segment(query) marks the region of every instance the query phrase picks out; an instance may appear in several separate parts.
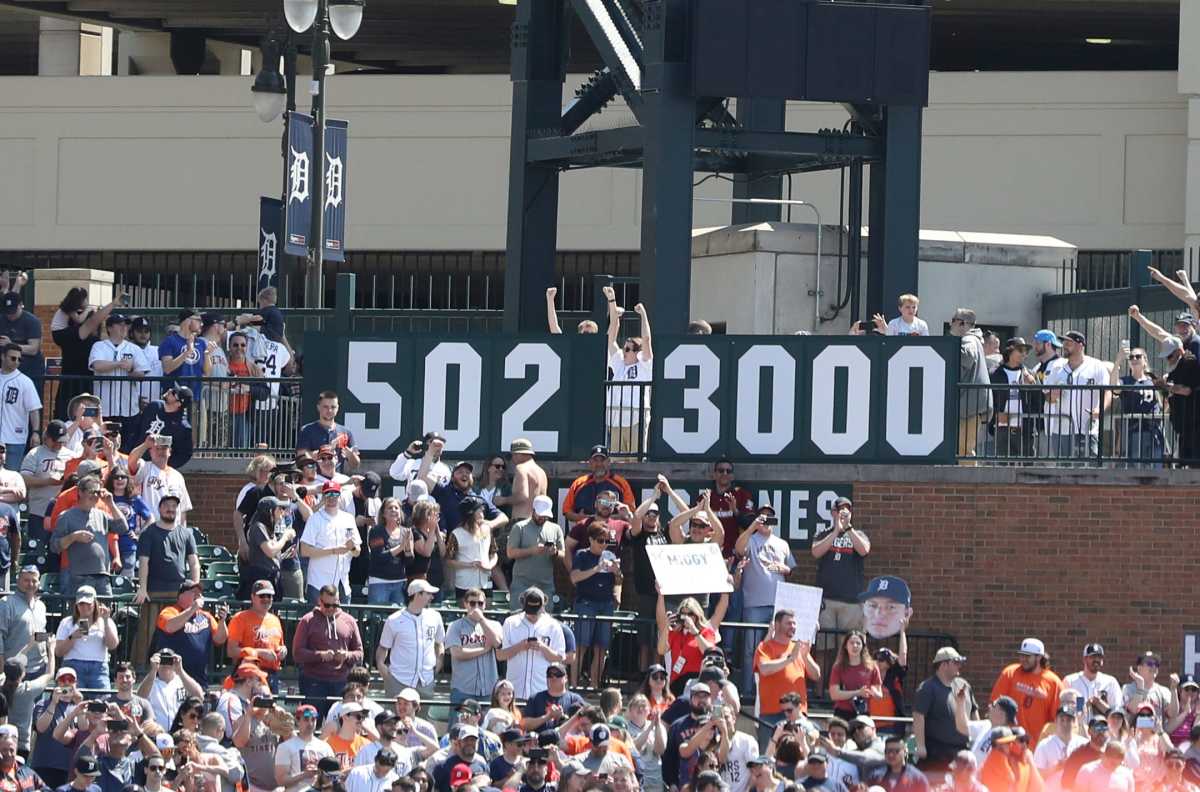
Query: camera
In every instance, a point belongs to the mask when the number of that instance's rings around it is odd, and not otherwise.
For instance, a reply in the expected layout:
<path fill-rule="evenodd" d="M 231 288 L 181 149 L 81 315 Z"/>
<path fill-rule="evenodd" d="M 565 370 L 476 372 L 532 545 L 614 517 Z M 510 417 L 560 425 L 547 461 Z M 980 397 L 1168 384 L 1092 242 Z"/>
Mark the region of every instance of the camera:
<path fill-rule="evenodd" d="M 869 708 L 868 703 L 865 697 L 857 696 L 852 699 L 852 704 L 856 715 L 867 715 L 869 712 Z"/>
<path fill-rule="evenodd" d="M 90 628 L 90 619 L 80 619 L 76 625 L 78 629 L 81 633 L 87 633 Z"/>
<path fill-rule="evenodd" d="M 89 407 L 85 406 L 83 409 L 82 414 L 85 417 L 98 417 L 100 414 L 100 409 L 97 407 Z"/>
<path fill-rule="evenodd" d="M 128 731 L 129 721 L 122 719 L 113 719 L 105 721 L 107 729 L 111 732 Z"/>
<path fill-rule="evenodd" d="M 763 520 L 764 525 L 769 526 L 776 526 L 780 523 L 777 517 L 765 517 Z"/>
<path fill-rule="evenodd" d="M 252 706 L 256 708 L 270 708 L 274 706 L 275 701 L 272 696 L 255 696 L 252 700 Z"/>
<path fill-rule="evenodd" d="M 86 705 L 86 711 L 90 713 L 95 713 L 97 714 L 107 712 L 107 705 L 101 701 L 88 701 Z"/>
<path fill-rule="evenodd" d="M 308 492 L 307 487 L 299 486 L 294 489 L 298 498 L 303 499 L 307 497 Z"/>

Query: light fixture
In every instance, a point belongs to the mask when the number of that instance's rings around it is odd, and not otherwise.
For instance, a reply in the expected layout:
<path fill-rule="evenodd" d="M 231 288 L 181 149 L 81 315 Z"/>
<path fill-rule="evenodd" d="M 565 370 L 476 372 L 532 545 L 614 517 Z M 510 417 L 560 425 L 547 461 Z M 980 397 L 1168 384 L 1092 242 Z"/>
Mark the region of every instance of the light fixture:
<path fill-rule="evenodd" d="M 284 12 L 288 25 L 294 32 L 301 33 L 306 31 L 311 27 L 315 20 L 320 0 L 283 0 Z"/>
<path fill-rule="evenodd" d="M 1111 44 L 1113 40 L 1111 38 L 1103 37 L 1089 37 L 1084 39 L 1086 43 L 1092 45 L 1107 45 Z"/>
<path fill-rule="evenodd" d="M 504 5 L 515 6 L 518 4 L 518 0 L 498 0 L 499 4 Z"/>
<path fill-rule="evenodd" d="M 333 31 L 341 40 L 348 40 L 354 37 L 358 31 L 362 21 L 365 5 L 365 0 L 330 0 L 329 7 L 329 20 Z"/>
<path fill-rule="evenodd" d="M 285 107 L 287 90 L 283 78 L 277 68 L 278 57 L 269 57 L 270 53 L 264 52 L 263 68 L 256 77 L 252 90 L 254 108 L 260 119 L 265 123 L 269 123 L 277 119 L 282 113 Z"/>

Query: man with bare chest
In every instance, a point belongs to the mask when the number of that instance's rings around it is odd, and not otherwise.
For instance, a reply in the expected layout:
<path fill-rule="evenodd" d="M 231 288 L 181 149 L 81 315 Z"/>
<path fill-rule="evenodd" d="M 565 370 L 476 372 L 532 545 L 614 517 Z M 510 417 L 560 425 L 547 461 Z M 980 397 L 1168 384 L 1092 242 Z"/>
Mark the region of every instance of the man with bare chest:
<path fill-rule="evenodd" d="M 511 443 L 510 450 L 514 468 L 511 499 L 512 521 L 526 519 L 532 516 L 532 502 L 535 497 L 548 494 L 548 481 L 546 473 L 534 460 L 535 452 L 531 441 L 525 438 L 516 438 Z"/>

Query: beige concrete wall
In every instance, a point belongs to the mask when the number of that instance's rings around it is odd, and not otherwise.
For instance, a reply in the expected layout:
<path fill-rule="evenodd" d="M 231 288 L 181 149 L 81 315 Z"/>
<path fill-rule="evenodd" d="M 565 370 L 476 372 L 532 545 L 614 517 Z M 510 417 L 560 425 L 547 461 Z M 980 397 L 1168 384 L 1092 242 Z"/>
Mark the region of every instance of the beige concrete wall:
<path fill-rule="evenodd" d="M 260 124 L 250 108 L 250 77 L 141 77 L 133 78 L 0 78 L 0 244 L 9 249 L 251 249 L 255 242 L 257 195 L 277 193 L 281 172 L 279 126 Z M 934 74 L 925 131 L 922 227 L 1051 235 L 1086 248 L 1182 245 L 1188 116 L 1173 73 L 1039 73 L 1035 74 Z M 350 249 L 503 249 L 505 241 L 510 85 L 505 76 L 370 77 L 337 75 L 329 80 L 330 114 L 351 121 L 349 240 Z M 569 173 L 562 180 L 559 249 L 636 249 L 639 243 L 640 173 L 628 170 L 607 169 Z M 837 172 L 794 177 L 793 197 L 816 201 L 827 223 L 838 217 Z M 800 131 L 842 125 L 845 115 L 838 107 L 794 104 L 788 110 L 789 127 Z M 728 221 L 728 206 L 697 203 L 695 226 L 716 226 Z M 728 183 L 710 179 L 697 195 L 729 195 Z M 602 127 L 621 124 L 624 112 L 609 109 L 594 122 Z"/>

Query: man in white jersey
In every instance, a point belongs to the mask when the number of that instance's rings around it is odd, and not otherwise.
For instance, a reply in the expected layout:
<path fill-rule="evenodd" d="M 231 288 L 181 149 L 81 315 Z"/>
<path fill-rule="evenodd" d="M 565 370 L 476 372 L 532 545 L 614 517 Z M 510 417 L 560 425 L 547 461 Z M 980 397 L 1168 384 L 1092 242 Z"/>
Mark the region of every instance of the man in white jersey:
<path fill-rule="evenodd" d="M 1101 413 L 1108 410 L 1111 402 L 1111 391 L 1088 388 L 1070 387 L 1066 389 L 1051 387 L 1046 392 L 1047 401 L 1058 406 L 1064 418 L 1055 426 L 1046 428 L 1050 435 L 1049 451 L 1052 458 L 1063 457 L 1081 461 L 1098 457 L 1100 420 Z M 1109 370 L 1103 361 L 1085 354 L 1086 338 L 1082 332 L 1070 331 L 1062 337 L 1066 363 L 1047 372 L 1044 382 L 1046 386 L 1105 386 L 1110 383 Z"/>
<path fill-rule="evenodd" d="M 10 470 L 19 470 L 29 438 L 30 426 L 40 426 L 40 412 L 42 405 L 37 389 L 32 380 L 18 369 L 21 361 L 21 347 L 14 342 L 0 347 L 1 360 L 0 367 L 0 440 L 7 448 L 7 457 L 3 465 Z"/>
<path fill-rule="evenodd" d="M 145 317 L 138 316 L 131 319 L 129 333 L 130 340 L 140 351 L 147 370 L 146 376 L 149 381 L 143 382 L 139 387 L 139 405 L 160 399 L 161 383 L 160 378 L 164 375 L 161 361 L 158 356 L 158 346 L 150 343 L 152 330 L 149 320 Z"/>
<path fill-rule="evenodd" d="M 1083 669 L 1066 676 L 1063 681 L 1066 688 L 1074 691 L 1078 694 L 1077 701 L 1082 702 L 1082 706 L 1076 705 L 1076 720 L 1081 726 L 1085 726 L 1093 715 L 1106 715 L 1112 709 L 1120 710 L 1123 706 L 1123 696 L 1121 686 L 1114 677 L 1101 671 L 1105 661 L 1105 651 L 1103 646 L 1097 643 L 1088 643 L 1083 650 Z"/>
<path fill-rule="evenodd" d="M 291 352 L 279 336 L 269 329 L 260 333 L 252 326 L 243 330 L 248 336 L 251 356 L 265 379 L 278 380 L 291 361 Z M 256 442 L 264 442 L 273 447 L 290 442 L 293 438 L 294 429 L 289 428 L 286 435 L 279 419 L 280 384 L 277 380 L 268 384 L 270 397 L 254 402 L 252 416 L 255 423 L 254 437 Z"/>
<path fill-rule="evenodd" d="M 140 379 L 150 371 L 141 349 L 127 339 L 129 321 L 127 317 L 115 313 L 109 315 L 105 322 L 107 337 L 93 345 L 89 358 L 89 368 L 97 375 L 108 378 L 117 377 L 129 379 Z M 127 429 L 128 419 L 140 413 L 139 386 L 136 382 L 121 382 L 109 380 L 96 380 L 96 392 L 103 403 L 105 416 L 121 419 L 123 432 Z"/>
<path fill-rule="evenodd" d="M 151 511 L 155 521 L 159 520 L 159 503 L 165 492 L 172 491 L 179 496 L 175 525 L 187 525 L 187 513 L 193 508 L 184 478 L 181 473 L 169 464 L 172 446 L 172 437 L 168 435 L 147 435 L 146 439 L 131 451 L 128 458 L 129 471 L 141 489 L 141 496 Z M 150 457 L 149 462 L 142 459 L 148 450 Z"/>

